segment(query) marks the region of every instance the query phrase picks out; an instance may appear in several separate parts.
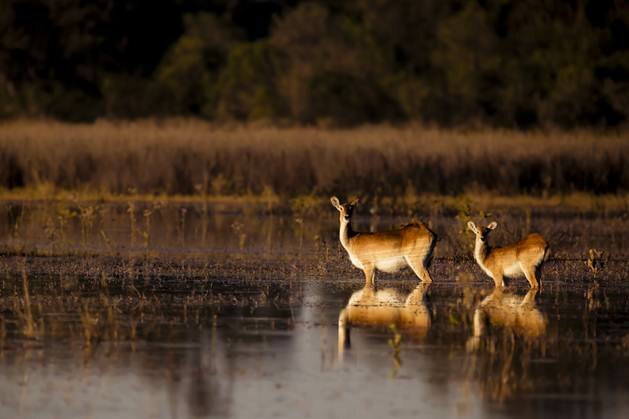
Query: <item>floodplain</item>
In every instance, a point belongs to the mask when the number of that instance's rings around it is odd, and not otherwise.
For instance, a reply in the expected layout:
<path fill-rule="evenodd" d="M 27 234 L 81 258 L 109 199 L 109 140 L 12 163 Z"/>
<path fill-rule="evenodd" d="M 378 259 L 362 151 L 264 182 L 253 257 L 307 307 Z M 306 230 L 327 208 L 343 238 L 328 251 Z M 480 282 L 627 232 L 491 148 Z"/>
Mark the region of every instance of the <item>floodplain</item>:
<path fill-rule="evenodd" d="M 513 207 L 487 212 L 418 209 L 413 216 L 429 224 L 439 237 L 430 271 L 434 284 L 421 286 L 412 272 L 376 273 L 376 290 L 365 290 L 362 272 L 352 266 L 338 241 L 338 215 L 332 206 L 301 214 L 269 210 L 265 205 L 220 203 L 23 201 L 0 203 L 0 411 L 3 417 L 47 418 L 52 417 L 338 417 L 429 416 L 487 418 L 516 417 L 622 417 L 629 409 L 629 219 L 626 210 L 582 211 L 562 207 L 519 209 Z M 470 218 L 481 224 L 497 219 L 499 226 L 491 239 L 493 244 L 505 244 L 532 230 L 542 233 L 551 245 L 551 258 L 542 266 L 540 291 L 530 291 L 525 279 L 510 280 L 500 293 L 470 257 L 474 236 L 464 228 Z M 354 228 L 365 231 L 391 228 L 407 221 L 410 215 L 372 214 L 364 207 L 356 216 Z"/>

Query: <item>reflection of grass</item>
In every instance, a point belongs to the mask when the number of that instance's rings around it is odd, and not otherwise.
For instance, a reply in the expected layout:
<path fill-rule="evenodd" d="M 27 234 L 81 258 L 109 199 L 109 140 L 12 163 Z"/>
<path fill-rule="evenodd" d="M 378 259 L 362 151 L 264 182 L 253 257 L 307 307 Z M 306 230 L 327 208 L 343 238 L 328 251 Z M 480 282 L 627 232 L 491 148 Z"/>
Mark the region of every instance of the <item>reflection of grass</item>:
<path fill-rule="evenodd" d="M 392 356 L 393 360 L 393 368 L 391 373 L 392 377 L 396 377 L 398 371 L 401 366 L 401 362 L 400 353 L 401 347 L 402 335 L 395 325 L 396 324 L 390 324 L 389 329 L 391 333 L 391 337 L 388 339 L 388 343 L 393 352 Z"/>
<path fill-rule="evenodd" d="M 22 275 L 23 281 L 23 291 L 24 299 L 23 306 L 21 311 L 21 315 L 23 326 L 22 330 L 25 337 L 30 338 L 35 337 L 36 333 L 36 329 L 34 321 L 31 307 L 30 294 L 28 284 L 28 278 L 25 270 Z"/>
<path fill-rule="evenodd" d="M 85 344 L 86 347 L 90 347 L 93 339 L 96 335 L 96 327 L 98 324 L 99 319 L 97 315 L 91 314 L 87 302 L 82 307 L 80 314 L 80 316 L 82 327 Z"/>

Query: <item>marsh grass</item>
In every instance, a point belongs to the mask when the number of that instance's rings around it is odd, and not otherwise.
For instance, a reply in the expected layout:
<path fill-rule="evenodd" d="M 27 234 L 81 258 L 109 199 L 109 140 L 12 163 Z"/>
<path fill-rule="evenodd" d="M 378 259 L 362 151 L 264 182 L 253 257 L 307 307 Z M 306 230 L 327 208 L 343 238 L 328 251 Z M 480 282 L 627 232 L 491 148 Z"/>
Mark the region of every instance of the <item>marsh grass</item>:
<path fill-rule="evenodd" d="M 93 124 L 70 124 L 41 120 L 18 120 L 0 123 L 0 183 L 5 189 L 2 196 L 48 198 L 59 195 L 88 197 L 155 196 L 177 197 L 203 201 L 209 196 L 217 198 L 252 197 L 271 208 L 287 198 L 359 195 L 373 206 L 396 208 L 425 195 L 446 196 L 487 194 L 492 195 L 532 195 L 542 198 L 575 194 L 615 194 L 629 192 L 629 143 L 624 132 L 599 133 L 588 131 L 561 132 L 545 131 L 522 132 L 493 130 L 457 131 L 418 126 L 368 126 L 345 130 L 310 127 L 216 126 L 196 120 L 117 122 L 99 121 Z M 313 203 L 304 199 L 293 203 L 299 208 L 308 208 Z"/>
<path fill-rule="evenodd" d="M 586 264 L 595 276 L 604 268 L 604 252 L 593 248 L 589 248 L 587 255 L 587 260 Z"/>
<path fill-rule="evenodd" d="M 20 275 L 25 257 L 30 261 L 26 266 L 28 277 L 53 274 L 57 276 L 84 275 L 82 281 L 101 280 L 103 275 L 124 287 L 138 280 L 159 284 L 162 278 L 174 277 L 179 281 L 213 280 L 224 277 L 260 281 L 282 278 L 289 284 L 296 279 L 326 279 L 360 280 L 362 274 L 352 266 L 338 240 L 338 215 L 327 201 L 321 210 L 302 215 L 267 213 L 263 206 L 253 211 L 203 202 L 185 205 L 157 202 L 106 203 L 46 202 L 0 203 L 0 269 L 8 275 Z M 530 232 L 541 232 L 551 245 L 551 257 L 542 269 L 542 283 L 579 283 L 583 282 L 626 283 L 629 223 L 622 213 L 566 211 L 565 207 L 485 211 L 469 200 L 452 198 L 452 210 L 429 207 L 414 210 L 419 219 L 429 222 L 439 238 L 430 272 L 438 283 L 479 284 L 491 282 L 472 259 L 474 237 L 465 227 L 469 218 L 480 224 L 496 220 L 500 226 L 492 236 L 490 246 L 501 246 L 518 240 Z M 353 222 L 357 231 L 383 230 L 409 222 L 409 215 L 366 214 L 364 206 Z M 382 275 L 383 279 L 415 279 L 408 270 L 395 275 Z M 605 250 L 601 260 L 589 258 L 588 249 Z M 23 314 L 24 325 L 28 324 L 24 302 L 16 306 Z M 38 310 L 35 306 L 31 311 L 35 330 Z M 90 302 L 88 314 L 95 314 L 96 304 Z M 15 295 L 24 295 L 23 289 L 15 289 Z M 81 216 L 81 208 L 92 217 Z M 515 279 L 512 284 L 519 286 L 522 282 Z"/>
<path fill-rule="evenodd" d="M 0 203 L 0 214 L 5 221 L 0 226 L 0 252 L 7 255 L 60 256 L 115 256 L 141 260 L 150 256 L 161 257 L 183 254 L 196 258 L 213 251 L 246 255 L 250 251 L 267 253 L 271 258 L 297 251 L 307 254 L 325 249 L 327 258 L 331 250 L 336 253 L 339 247 L 337 234 L 338 220 L 329 202 L 316 212 L 304 215 L 267 213 L 264 208 L 250 209 L 205 203 L 185 204 L 146 202 L 132 202 L 132 215 L 127 204 L 99 203 L 89 223 L 80 217 L 78 205 L 45 201 L 34 203 Z M 436 259 L 471 256 L 474 240 L 466 225 L 468 219 L 481 224 L 496 220 L 501 226 L 492 237 L 492 245 L 499 245 L 517 240 L 531 232 L 540 232 L 550 241 L 553 257 L 587 260 L 587 251 L 591 248 L 603 249 L 612 260 L 626 254 L 627 213 L 621 210 L 592 212 L 560 207 L 493 208 L 489 210 L 463 199 L 452 199 L 453 209 L 445 206 L 418 206 L 410 212 L 414 215 L 367 214 L 365 206 L 360 205 L 354 224 L 356 231 L 376 231 L 399 227 L 415 218 L 426 222 L 439 238 Z"/>

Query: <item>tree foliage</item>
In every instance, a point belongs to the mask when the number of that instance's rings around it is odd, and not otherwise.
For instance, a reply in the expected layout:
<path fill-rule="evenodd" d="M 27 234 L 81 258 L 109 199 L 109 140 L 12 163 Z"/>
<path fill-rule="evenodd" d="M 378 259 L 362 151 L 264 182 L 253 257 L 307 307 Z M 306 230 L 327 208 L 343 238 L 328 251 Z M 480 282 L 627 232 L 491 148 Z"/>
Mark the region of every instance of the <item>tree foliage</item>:
<path fill-rule="evenodd" d="M 132 118 L 149 116 L 190 115 L 219 121 L 260 119 L 306 123 L 354 124 L 383 121 L 420 121 L 444 125 L 475 124 L 525 128 L 539 126 L 583 127 L 611 127 L 625 124 L 629 116 L 629 6 L 620 0 L 353 0 L 344 2 L 284 0 L 244 1 L 157 0 L 153 1 L 9 0 L 0 3 L 0 117 L 42 115 L 71 120 L 88 120 L 100 117 Z"/>

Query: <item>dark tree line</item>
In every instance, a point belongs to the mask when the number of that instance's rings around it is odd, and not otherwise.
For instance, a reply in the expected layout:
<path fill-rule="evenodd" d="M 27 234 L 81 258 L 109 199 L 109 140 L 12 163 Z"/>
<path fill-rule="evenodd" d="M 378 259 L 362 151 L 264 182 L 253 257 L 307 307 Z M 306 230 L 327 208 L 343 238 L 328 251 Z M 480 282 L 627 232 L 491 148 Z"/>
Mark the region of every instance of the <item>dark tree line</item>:
<path fill-rule="evenodd" d="M 513 127 L 558 126 L 570 128 L 579 126 L 610 127 L 626 124 L 629 114 L 629 6 L 622 0 L 349 0 L 345 1 L 251 0 L 1 0 L 0 5 L 0 116 L 47 116 L 69 120 L 91 120 L 98 117 L 131 118 L 150 116 L 198 116 L 216 121 L 265 119 L 282 123 L 326 123 L 342 125 L 384 121 L 421 121 L 445 125 L 474 124 Z"/>

